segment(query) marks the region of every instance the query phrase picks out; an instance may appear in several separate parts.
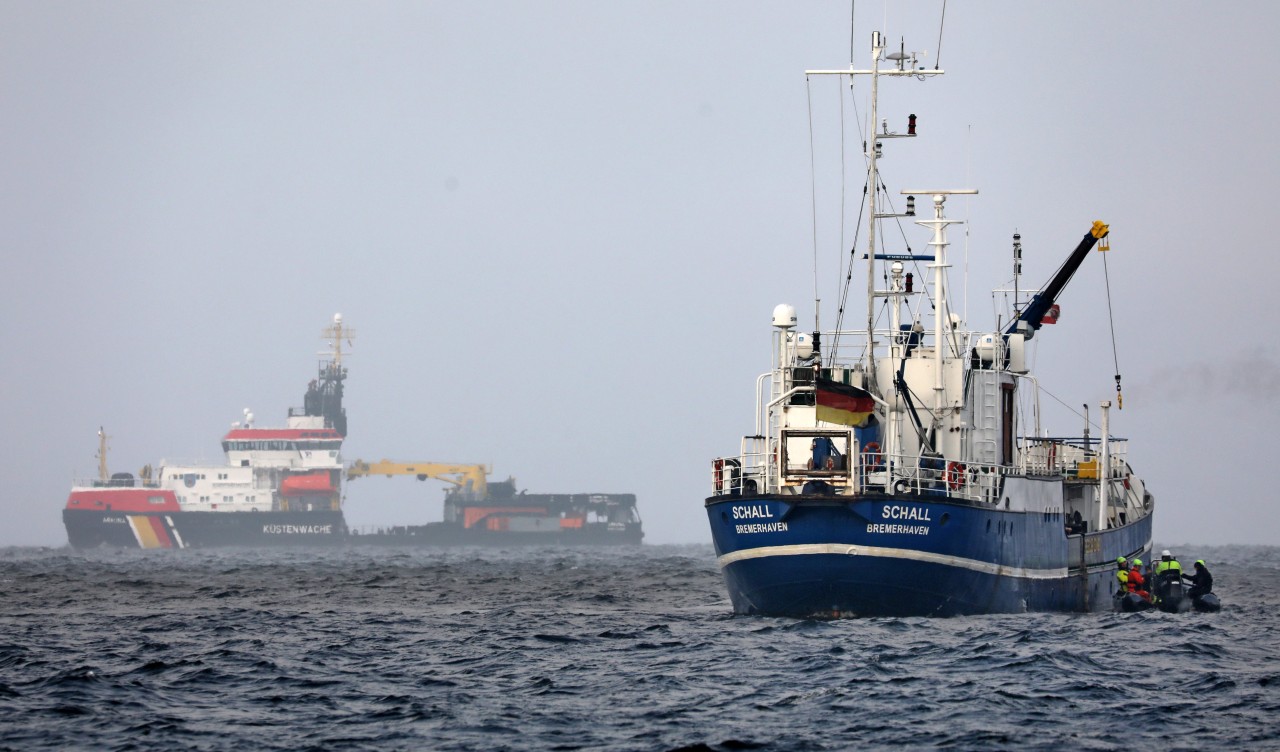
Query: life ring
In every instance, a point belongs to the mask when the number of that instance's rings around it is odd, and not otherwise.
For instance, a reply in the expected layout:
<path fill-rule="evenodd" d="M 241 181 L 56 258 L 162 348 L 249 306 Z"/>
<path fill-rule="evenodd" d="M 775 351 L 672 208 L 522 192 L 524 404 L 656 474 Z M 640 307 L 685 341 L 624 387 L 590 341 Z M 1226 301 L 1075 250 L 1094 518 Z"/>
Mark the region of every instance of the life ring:
<path fill-rule="evenodd" d="M 881 454 L 881 448 L 878 442 L 873 441 L 867 443 L 862 447 L 863 461 L 864 466 L 870 469 L 879 467 L 883 462 L 883 458 Z"/>
<path fill-rule="evenodd" d="M 965 485 L 965 468 L 963 464 L 955 461 L 948 462 L 946 473 L 946 479 L 949 490 L 956 491 Z"/>

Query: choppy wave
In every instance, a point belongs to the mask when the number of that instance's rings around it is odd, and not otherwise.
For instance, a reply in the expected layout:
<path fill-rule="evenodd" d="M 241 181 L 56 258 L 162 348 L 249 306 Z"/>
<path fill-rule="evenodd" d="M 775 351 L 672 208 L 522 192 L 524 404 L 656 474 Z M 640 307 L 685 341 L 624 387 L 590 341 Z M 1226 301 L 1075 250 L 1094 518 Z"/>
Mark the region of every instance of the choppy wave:
<path fill-rule="evenodd" d="M 1221 614 L 1034 614 L 963 618 L 818 621 L 732 616 L 710 547 L 645 547 L 622 549 L 73 552 L 31 549 L 0 549 L 0 746 L 18 749 L 70 748 L 564 750 L 827 750 L 895 747 L 957 749 L 1260 749 L 1280 746 L 1280 660 L 1280 549 L 1256 547 L 1179 548 L 1183 561 L 1204 557 L 1212 566 L 1225 607 Z"/>

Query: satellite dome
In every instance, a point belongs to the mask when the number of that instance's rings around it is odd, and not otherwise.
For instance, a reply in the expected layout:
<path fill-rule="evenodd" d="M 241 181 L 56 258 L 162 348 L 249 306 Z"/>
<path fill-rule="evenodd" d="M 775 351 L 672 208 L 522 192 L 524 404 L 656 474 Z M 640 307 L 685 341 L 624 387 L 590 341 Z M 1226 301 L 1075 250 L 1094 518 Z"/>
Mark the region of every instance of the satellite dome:
<path fill-rule="evenodd" d="M 788 304 L 780 304 L 773 309 L 773 320 L 772 325 L 779 328 L 786 329 L 794 327 L 797 322 L 797 318 L 795 308 Z"/>
<path fill-rule="evenodd" d="M 794 335 L 794 342 L 797 356 L 802 359 L 807 359 L 813 356 L 814 348 L 811 334 L 803 332 L 799 332 Z"/>

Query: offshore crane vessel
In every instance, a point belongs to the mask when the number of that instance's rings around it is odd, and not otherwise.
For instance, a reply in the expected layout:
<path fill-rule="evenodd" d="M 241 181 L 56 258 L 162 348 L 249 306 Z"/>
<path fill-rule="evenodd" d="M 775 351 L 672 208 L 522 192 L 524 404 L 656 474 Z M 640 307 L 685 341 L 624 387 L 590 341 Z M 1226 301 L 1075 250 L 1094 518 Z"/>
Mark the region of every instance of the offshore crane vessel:
<path fill-rule="evenodd" d="M 385 460 L 372 463 L 355 460 L 346 471 L 348 480 L 377 475 L 415 477 L 419 480 L 438 479 L 450 484 L 444 500 L 443 520 L 422 525 L 399 526 L 362 534 L 352 531 L 352 539 L 367 543 L 399 545 L 583 545 L 640 544 L 644 536 L 634 494 L 606 493 L 533 494 L 516 490 L 515 479 L 490 483 L 487 478 L 491 470 L 482 464 L 404 463 Z"/>

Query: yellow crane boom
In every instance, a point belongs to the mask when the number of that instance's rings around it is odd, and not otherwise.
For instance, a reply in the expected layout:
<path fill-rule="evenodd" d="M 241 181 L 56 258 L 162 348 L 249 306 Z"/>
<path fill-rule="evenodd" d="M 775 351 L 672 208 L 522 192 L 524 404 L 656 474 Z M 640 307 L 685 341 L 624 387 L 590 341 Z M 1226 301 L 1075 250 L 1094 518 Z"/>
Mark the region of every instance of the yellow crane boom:
<path fill-rule="evenodd" d="M 369 463 L 356 459 L 348 469 L 346 475 L 349 480 L 372 475 L 384 475 L 388 477 L 396 475 L 413 475 L 419 480 L 430 478 L 444 481 L 483 498 L 487 493 L 487 475 L 492 471 L 488 466 L 475 464 L 454 464 L 425 462 L 403 463 L 384 459 L 377 462 Z"/>

